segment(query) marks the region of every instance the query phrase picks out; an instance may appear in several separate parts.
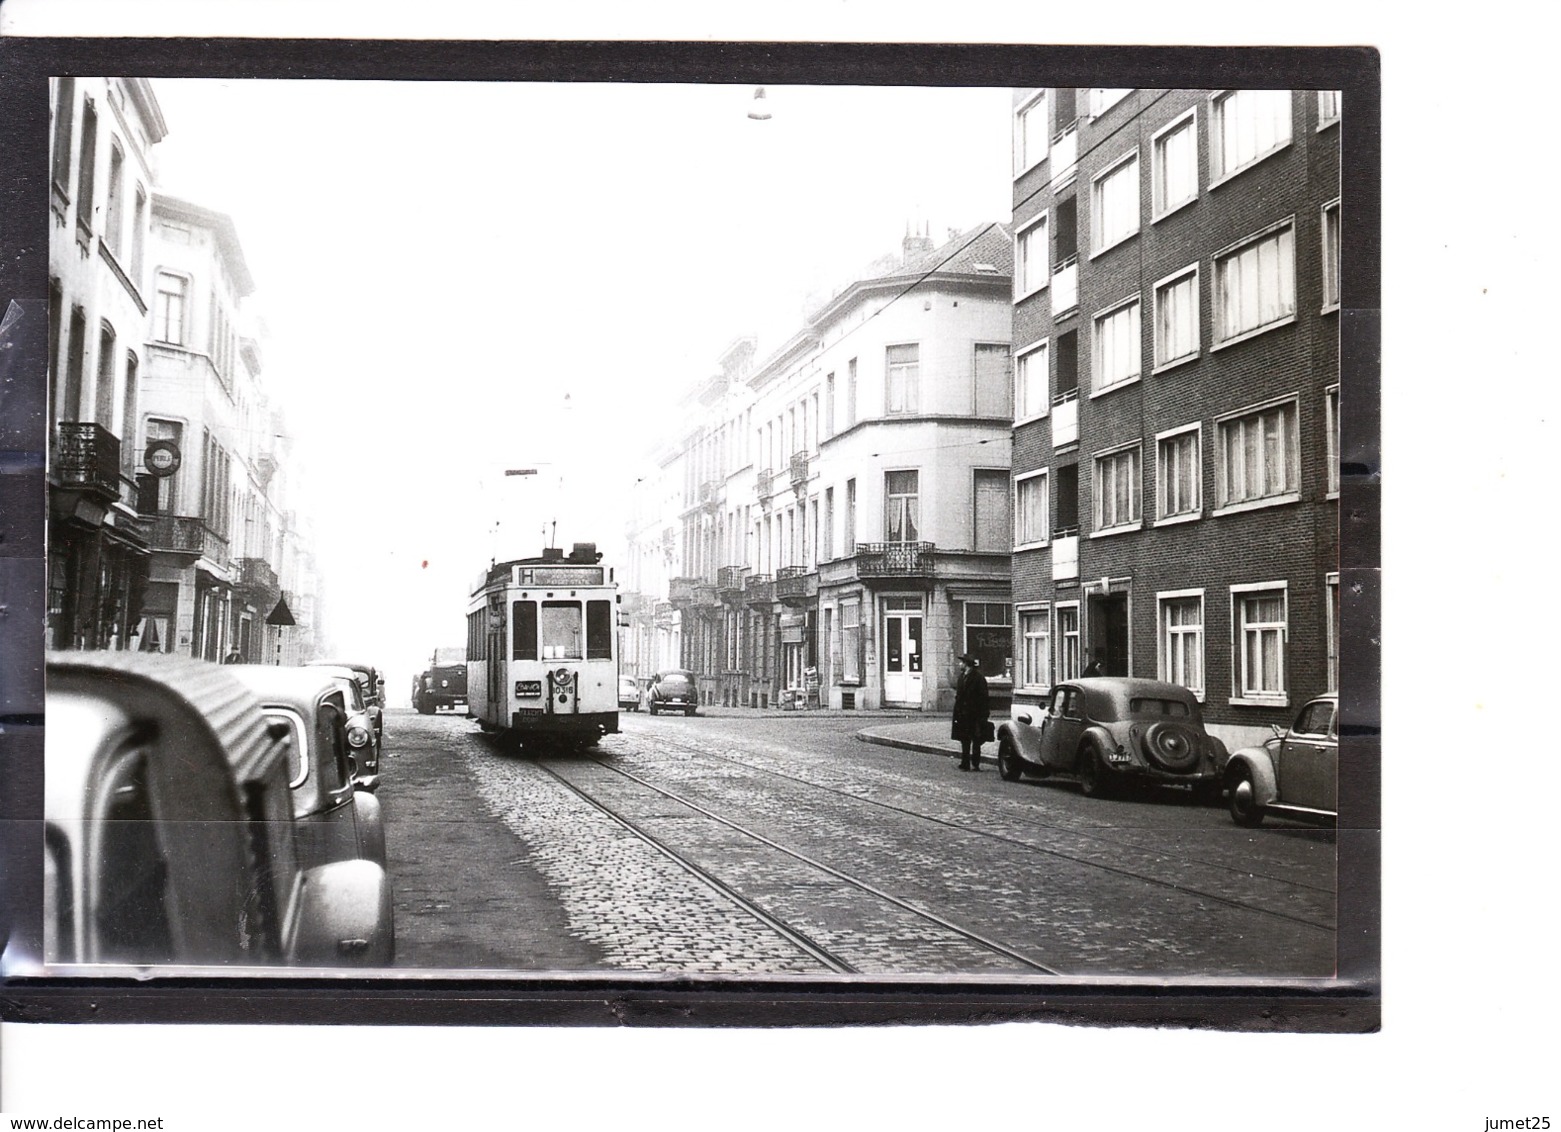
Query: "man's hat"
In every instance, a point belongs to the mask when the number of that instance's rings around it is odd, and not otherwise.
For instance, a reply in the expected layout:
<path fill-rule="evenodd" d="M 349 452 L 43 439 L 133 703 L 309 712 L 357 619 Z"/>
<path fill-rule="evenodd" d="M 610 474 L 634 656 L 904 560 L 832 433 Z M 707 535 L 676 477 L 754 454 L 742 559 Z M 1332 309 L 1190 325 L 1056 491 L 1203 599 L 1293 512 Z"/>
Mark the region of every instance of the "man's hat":
<path fill-rule="evenodd" d="M 979 659 L 967 653 L 960 655 L 957 659 L 962 663 L 970 664 L 972 666 L 979 667 Z"/>

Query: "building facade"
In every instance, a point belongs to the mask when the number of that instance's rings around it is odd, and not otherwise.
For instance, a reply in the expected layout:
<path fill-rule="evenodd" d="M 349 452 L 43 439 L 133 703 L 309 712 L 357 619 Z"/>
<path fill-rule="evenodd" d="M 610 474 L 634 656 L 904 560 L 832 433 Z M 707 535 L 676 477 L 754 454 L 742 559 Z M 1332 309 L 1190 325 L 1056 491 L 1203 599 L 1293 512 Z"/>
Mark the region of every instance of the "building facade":
<path fill-rule="evenodd" d="M 282 412 L 269 401 L 262 379 L 263 350 L 243 306 L 254 287 L 234 225 L 227 215 L 159 193 L 152 201 L 153 305 L 140 398 L 147 457 L 138 476 L 140 507 L 151 529 L 151 570 L 143 612 L 145 648 L 217 660 L 234 657 L 249 663 L 294 663 L 307 657 L 314 585 L 309 558 L 289 496 L 291 448 Z"/>
<path fill-rule="evenodd" d="M 146 255 L 154 180 L 150 151 L 167 133 L 151 84 L 142 79 L 65 77 L 51 80 L 51 218 L 49 253 L 48 346 L 49 495 L 46 640 L 51 648 L 134 648 L 149 569 L 148 531 L 137 510 L 135 475 L 139 463 L 137 398 L 145 359 L 143 341 L 150 301 Z"/>
<path fill-rule="evenodd" d="M 1340 172 L 1338 92 L 1049 89 L 1017 91 L 1014 102 L 1014 647 L 1016 701 L 1037 702 L 1055 680 L 1076 676 L 1095 658 L 1107 674 L 1160 677 L 1190 687 L 1202 698 L 1209 728 L 1232 744 L 1262 739 L 1308 697 L 1337 685 Z"/>
<path fill-rule="evenodd" d="M 751 339 L 741 339 L 721 357 L 719 371 L 695 389 L 698 423 L 663 469 L 683 480 L 673 515 L 678 564 L 666 594 L 680 628 L 681 664 L 697 672 L 705 702 L 751 706 L 946 709 L 952 701 L 959 652 L 978 653 L 1001 695 L 1011 666 L 1009 446 L 1012 418 L 1009 369 L 1011 231 L 995 223 L 952 234 L 940 245 L 927 235 L 907 235 L 900 255 L 882 261 L 816 311 L 782 347 L 756 362 Z"/>

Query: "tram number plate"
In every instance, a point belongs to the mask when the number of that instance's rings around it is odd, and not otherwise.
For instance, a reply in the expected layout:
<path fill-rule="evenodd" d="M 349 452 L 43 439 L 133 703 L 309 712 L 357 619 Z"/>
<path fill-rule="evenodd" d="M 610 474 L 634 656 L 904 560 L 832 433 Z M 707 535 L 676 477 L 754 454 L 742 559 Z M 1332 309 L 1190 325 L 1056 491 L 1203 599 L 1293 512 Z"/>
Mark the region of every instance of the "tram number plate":
<path fill-rule="evenodd" d="M 543 708 L 523 708 L 516 709 L 519 716 L 529 717 L 535 716 L 539 717 L 546 714 Z"/>
<path fill-rule="evenodd" d="M 521 680 L 516 682 L 515 691 L 516 697 L 540 697 L 542 693 L 542 684 L 540 680 Z"/>

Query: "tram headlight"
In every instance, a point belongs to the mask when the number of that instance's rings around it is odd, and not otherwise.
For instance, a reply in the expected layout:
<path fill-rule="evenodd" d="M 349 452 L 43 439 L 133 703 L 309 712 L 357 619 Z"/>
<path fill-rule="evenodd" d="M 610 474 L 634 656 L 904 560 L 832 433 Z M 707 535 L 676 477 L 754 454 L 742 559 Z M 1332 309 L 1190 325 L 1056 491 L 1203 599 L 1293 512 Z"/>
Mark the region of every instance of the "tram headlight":
<path fill-rule="evenodd" d="M 347 735 L 348 741 L 351 746 L 356 748 L 367 746 L 369 739 L 369 734 L 367 729 L 360 725 L 354 725 L 348 728 Z"/>

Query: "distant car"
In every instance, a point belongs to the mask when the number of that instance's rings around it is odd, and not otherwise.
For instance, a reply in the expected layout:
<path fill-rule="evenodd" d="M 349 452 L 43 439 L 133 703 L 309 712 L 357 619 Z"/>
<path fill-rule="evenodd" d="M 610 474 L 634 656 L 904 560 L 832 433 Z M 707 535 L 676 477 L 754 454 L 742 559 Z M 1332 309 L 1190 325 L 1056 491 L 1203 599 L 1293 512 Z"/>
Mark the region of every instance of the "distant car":
<path fill-rule="evenodd" d="M 281 668 L 248 664 L 238 677 L 260 702 L 260 709 L 275 728 L 286 727 L 290 744 L 288 785 L 293 797 L 293 820 L 298 823 L 298 853 L 305 867 L 362 859 L 386 869 L 385 824 L 374 790 L 379 784 L 379 774 L 365 774 L 359 760 L 373 749 L 365 717 L 351 708 L 351 682 L 320 668 Z"/>
<path fill-rule="evenodd" d="M 435 714 L 442 708 L 454 709 L 467 704 L 467 667 L 464 648 L 451 647 L 435 649 L 429 668 L 419 675 L 414 682 L 413 706 L 419 714 Z"/>
<path fill-rule="evenodd" d="M 358 857 L 311 865 L 310 838 L 297 820 L 293 729 L 267 712 L 230 667 L 164 655 L 123 652 L 67 652 L 48 655 L 43 904 L 45 966 L 211 966 L 230 971 L 245 966 L 390 966 L 394 957 L 394 934 L 389 881 L 380 863 Z"/>
<path fill-rule="evenodd" d="M 377 741 L 382 747 L 383 729 L 383 711 L 386 701 L 384 676 L 376 667 L 368 663 L 343 660 L 322 659 L 311 661 L 308 666 L 334 666 L 352 669 L 357 675 L 359 684 L 372 721 Z"/>
<path fill-rule="evenodd" d="M 1216 801 L 1226 754 L 1223 744 L 1204 729 L 1199 702 L 1188 688 L 1157 680 L 1117 677 L 1083 677 L 1054 684 L 1044 706 L 1014 708 L 1013 718 L 997 727 L 998 765 L 1003 778 L 1012 781 L 1027 773 L 1043 776 L 1061 774 L 1076 777 L 1085 795 L 1104 796 L 1141 783 L 1191 786 L 1205 801 Z"/>
<path fill-rule="evenodd" d="M 694 714 L 699 703 L 694 673 L 683 669 L 673 669 L 654 674 L 643 700 L 649 714 L 655 715 L 664 710 L 679 710 L 690 716 Z"/>
<path fill-rule="evenodd" d="M 1231 755 L 1223 776 L 1231 815 L 1236 824 L 1256 828 L 1268 814 L 1324 824 L 1336 822 L 1338 807 L 1338 695 L 1331 693 L 1312 700 L 1304 705 L 1287 731 L 1274 726 L 1275 735 L 1262 746 L 1241 748 Z"/>
<path fill-rule="evenodd" d="M 638 683 L 633 676 L 620 676 L 619 681 L 618 699 L 620 710 L 638 711 L 641 703 L 641 693 Z"/>

